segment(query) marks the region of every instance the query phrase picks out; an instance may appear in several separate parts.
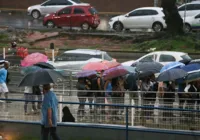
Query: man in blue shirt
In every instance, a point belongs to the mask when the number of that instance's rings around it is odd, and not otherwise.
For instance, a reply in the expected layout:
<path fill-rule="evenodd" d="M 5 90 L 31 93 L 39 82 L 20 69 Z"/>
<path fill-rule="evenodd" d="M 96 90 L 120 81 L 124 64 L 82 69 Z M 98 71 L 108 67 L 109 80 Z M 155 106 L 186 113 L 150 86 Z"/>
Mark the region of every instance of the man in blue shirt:
<path fill-rule="evenodd" d="M 7 78 L 7 74 L 8 72 L 7 71 L 9 67 L 9 63 L 7 62 L 5 62 L 4 65 L 4 67 L 0 69 L 0 97 L 2 93 L 4 94 L 6 99 L 8 98 L 7 93 L 8 93 L 8 89 L 6 84 Z"/>
<path fill-rule="evenodd" d="M 44 97 L 42 105 L 42 122 L 41 120 L 42 128 L 42 140 L 48 140 L 49 132 L 53 140 L 60 140 L 56 132 L 57 122 L 57 113 L 58 101 L 55 94 L 51 91 L 50 92 L 51 87 L 50 84 L 46 84 L 48 85 L 43 85 L 43 89 Z"/>

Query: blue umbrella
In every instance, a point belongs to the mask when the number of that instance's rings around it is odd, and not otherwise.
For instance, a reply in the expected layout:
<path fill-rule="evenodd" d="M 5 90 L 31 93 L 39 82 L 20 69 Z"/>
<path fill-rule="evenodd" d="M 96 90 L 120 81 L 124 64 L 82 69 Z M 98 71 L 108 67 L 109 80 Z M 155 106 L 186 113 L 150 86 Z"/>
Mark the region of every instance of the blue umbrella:
<path fill-rule="evenodd" d="M 25 75 L 29 73 L 34 72 L 38 70 L 43 69 L 37 66 L 29 66 L 27 67 L 22 67 L 21 72 L 22 75 Z"/>
<path fill-rule="evenodd" d="M 158 79 L 157 77 L 157 81 L 173 81 L 177 79 L 182 78 L 187 76 L 187 72 L 181 69 L 180 69 L 174 68 L 176 69 L 171 69 L 163 72 L 159 74 Z"/>
<path fill-rule="evenodd" d="M 136 70 L 135 72 L 136 67 L 128 66 L 122 66 L 130 73 L 136 73 Z"/>
<path fill-rule="evenodd" d="M 189 73 L 192 73 L 194 70 L 194 72 L 200 70 L 200 64 L 196 63 L 192 64 L 190 64 L 185 66 L 180 69 L 182 69 Z"/>
<path fill-rule="evenodd" d="M 170 63 L 169 63 L 162 67 L 161 71 L 160 69 L 160 73 L 161 73 L 168 70 L 175 68 L 180 68 L 186 65 L 180 62 L 172 62 Z"/>

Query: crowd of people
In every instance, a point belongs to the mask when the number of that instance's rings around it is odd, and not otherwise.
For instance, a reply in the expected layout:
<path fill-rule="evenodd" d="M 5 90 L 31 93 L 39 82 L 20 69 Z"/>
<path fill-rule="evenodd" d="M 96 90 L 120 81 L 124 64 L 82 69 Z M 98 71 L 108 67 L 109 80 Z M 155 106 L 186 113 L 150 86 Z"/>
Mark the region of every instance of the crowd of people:
<path fill-rule="evenodd" d="M 94 75 L 87 77 L 82 77 L 78 78 L 77 86 L 78 93 L 77 95 L 80 103 L 85 103 L 88 98 L 89 103 L 93 103 L 91 102 L 102 104 L 108 103 L 109 104 L 124 104 L 125 98 L 125 94 L 129 94 L 130 105 L 133 98 L 138 106 L 139 104 L 138 101 L 141 97 L 141 104 L 139 105 L 145 106 L 154 106 L 156 99 L 161 99 L 163 102 L 163 107 L 172 108 L 173 104 L 175 101 L 175 93 L 178 93 L 179 105 L 180 108 L 183 108 L 183 104 L 186 103 L 194 107 L 195 104 L 199 104 L 200 102 L 199 98 L 200 98 L 199 94 L 200 90 L 200 82 L 199 80 L 187 83 L 178 83 L 174 81 L 164 82 L 158 82 L 154 74 L 143 77 L 138 78 L 135 74 L 130 74 L 110 79 L 103 77 L 103 71 L 98 71 L 96 75 Z M 105 114 L 111 114 L 114 116 L 117 114 L 123 114 L 125 109 L 117 107 L 113 107 L 107 112 L 105 112 L 105 106 L 97 106 L 97 113 Z M 78 116 L 84 117 L 85 113 L 85 104 L 80 104 L 78 108 Z M 94 107 L 90 106 L 90 113 L 94 112 Z M 165 113 L 164 116 L 171 116 L 173 113 Z M 149 113 L 149 111 L 145 111 L 145 115 L 147 116 L 153 112 Z"/>

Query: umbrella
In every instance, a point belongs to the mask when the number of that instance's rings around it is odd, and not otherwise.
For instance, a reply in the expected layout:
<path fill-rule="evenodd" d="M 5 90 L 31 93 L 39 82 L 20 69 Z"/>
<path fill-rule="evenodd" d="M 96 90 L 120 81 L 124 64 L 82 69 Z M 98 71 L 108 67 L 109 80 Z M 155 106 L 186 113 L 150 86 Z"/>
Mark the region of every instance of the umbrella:
<path fill-rule="evenodd" d="M 38 66 L 42 68 L 50 69 L 54 69 L 56 68 L 52 65 L 48 63 L 42 62 L 40 62 L 33 65 Z"/>
<path fill-rule="evenodd" d="M 94 70 L 84 70 L 82 71 L 77 73 L 76 76 L 78 78 L 84 77 L 88 77 L 94 75 L 96 75 L 98 73 Z"/>
<path fill-rule="evenodd" d="M 110 79 L 121 76 L 123 76 L 129 73 L 123 66 L 119 66 L 115 67 L 108 69 L 104 71 L 103 75 L 107 80 L 109 78 Z"/>
<path fill-rule="evenodd" d="M 197 72 L 190 73 L 186 76 L 185 81 L 189 82 L 193 81 L 200 80 L 200 71 L 195 71 Z"/>
<path fill-rule="evenodd" d="M 34 86 L 46 84 L 52 83 L 56 83 L 60 78 L 62 81 L 63 77 L 60 73 L 59 73 L 53 70 L 47 69 L 40 69 L 42 70 L 37 70 L 39 71 L 29 73 L 25 76 L 23 78 L 19 85 L 20 86 Z"/>
<path fill-rule="evenodd" d="M 182 78 L 186 76 L 187 76 L 187 72 L 181 69 L 174 68 L 176 69 L 171 69 L 163 72 L 159 74 L 159 75 L 157 79 L 157 81 L 173 81 L 177 79 Z"/>
<path fill-rule="evenodd" d="M 169 63 L 164 66 L 163 67 L 160 71 L 161 74 L 163 72 L 174 68 L 179 68 L 184 66 L 186 65 L 180 62 L 171 62 Z"/>
<path fill-rule="evenodd" d="M 20 72 L 21 72 L 22 75 L 25 75 L 29 73 L 34 72 L 41 69 L 40 67 L 36 66 L 30 66 L 28 67 L 22 67 Z"/>
<path fill-rule="evenodd" d="M 33 53 L 29 55 L 24 58 L 21 62 L 21 66 L 26 67 L 27 66 L 31 66 L 37 63 L 42 62 L 47 62 L 48 60 L 47 56 L 43 54 L 39 53 Z"/>
<path fill-rule="evenodd" d="M 146 73 L 159 73 L 161 69 L 163 66 L 163 65 L 157 62 L 139 62 L 138 64 L 137 62 L 136 69 L 137 72 L 145 74 Z"/>
<path fill-rule="evenodd" d="M 128 66 L 122 66 L 130 73 L 136 73 L 136 70 L 135 72 L 136 67 Z"/>
<path fill-rule="evenodd" d="M 98 71 L 105 70 L 110 68 L 115 67 L 120 65 L 120 63 L 116 62 L 102 61 L 104 62 L 90 62 L 83 66 L 83 70 L 94 70 Z"/>
<path fill-rule="evenodd" d="M 194 72 L 200 70 L 200 64 L 196 63 L 192 64 L 190 64 L 185 66 L 180 69 L 182 69 L 189 73 L 192 73 L 194 70 Z"/>

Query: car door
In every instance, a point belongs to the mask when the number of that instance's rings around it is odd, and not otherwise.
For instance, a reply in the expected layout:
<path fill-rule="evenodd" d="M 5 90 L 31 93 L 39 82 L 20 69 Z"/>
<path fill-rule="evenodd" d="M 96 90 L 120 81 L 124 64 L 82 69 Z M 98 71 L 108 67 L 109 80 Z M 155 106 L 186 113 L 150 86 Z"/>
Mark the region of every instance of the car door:
<path fill-rule="evenodd" d="M 57 6 L 57 5 L 56 1 L 52 1 L 51 0 L 47 1 L 47 2 L 42 4 L 40 9 L 42 14 L 43 15 L 44 15 L 55 12 L 57 11 L 55 7 Z"/>
<path fill-rule="evenodd" d="M 147 28 L 151 27 L 152 24 L 154 19 L 153 18 L 152 14 L 152 10 L 148 9 L 141 9 L 143 10 L 138 10 L 134 11 L 127 15 L 125 19 L 123 21 L 125 28 L 130 28 L 128 29 L 135 28 Z"/>
<path fill-rule="evenodd" d="M 184 5 L 178 8 L 179 13 L 182 18 L 185 17 L 189 16 L 193 16 L 197 14 L 198 12 L 199 11 L 195 8 L 199 8 L 195 5 L 197 4 L 187 4 L 185 5 Z"/>
<path fill-rule="evenodd" d="M 165 55 L 167 54 L 161 54 L 159 58 L 159 62 L 164 65 L 165 65 L 171 62 L 175 62 L 176 60 L 174 56 L 169 54 Z"/>
<path fill-rule="evenodd" d="M 126 15 L 124 20 L 122 22 L 125 28 L 132 29 L 139 28 L 142 23 L 141 24 L 140 18 L 143 14 L 143 10 L 135 10 L 131 12 Z"/>
<path fill-rule="evenodd" d="M 71 26 L 74 27 L 80 27 L 83 23 L 84 22 L 87 20 L 86 17 L 84 9 L 80 7 L 75 7 L 71 16 Z"/>
<path fill-rule="evenodd" d="M 199 29 L 200 27 L 200 14 L 196 15 L 191 23 L 192 28 L 195 29 Z"/>
<path fill-rule="evenodd" d="M 72 8 L 71 7 L 67 7 L 63 9 L 58 12 L 58 14 L 57 18 L 54 18 L 55 22 L 57 26 L 70 26 L 71 22 L 71 16 Z"/>
<path fill-rule="evenodd" d="M 141 16 L 139 20 L 140 20 L 142 24 L 141 23 L 141 28 L 152 28 L 153 22 L 154 24 L 155 18 L 154 17 L 159 14 L 158 13 L 156 10 L 149 9 L 145 9 L 144 11 L 143 9 L 143 16 Z"/>

